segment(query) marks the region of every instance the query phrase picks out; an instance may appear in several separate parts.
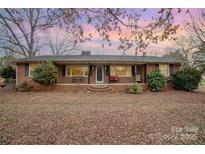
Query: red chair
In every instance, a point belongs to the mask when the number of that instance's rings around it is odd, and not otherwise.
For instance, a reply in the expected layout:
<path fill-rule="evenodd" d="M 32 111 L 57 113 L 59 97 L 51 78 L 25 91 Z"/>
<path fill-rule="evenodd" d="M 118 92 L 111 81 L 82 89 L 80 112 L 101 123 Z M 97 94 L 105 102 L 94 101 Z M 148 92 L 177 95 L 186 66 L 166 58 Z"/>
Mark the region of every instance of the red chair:
<path fill-rule="evenodd" d="M 110 81 L 112 82 L 119 81 L 119 77 L 117 76 L 110 76 Z"/>

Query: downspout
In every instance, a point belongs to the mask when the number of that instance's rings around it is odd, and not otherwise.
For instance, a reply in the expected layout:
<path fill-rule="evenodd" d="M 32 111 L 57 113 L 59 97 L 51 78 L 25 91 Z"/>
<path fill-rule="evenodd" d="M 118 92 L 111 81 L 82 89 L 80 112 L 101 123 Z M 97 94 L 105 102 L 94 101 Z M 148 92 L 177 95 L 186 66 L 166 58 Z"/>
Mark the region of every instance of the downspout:
<path fill-rule="evenodd" d="M 90 81 L 91 71 L 92 67 L 91 69 L 92 65 L 88 64 L 88 71 L 89 69 L 88 74 L 88 84 L 90 84 Z"/>
<path fill-rule="evenodd" d="M 108 69 L 107 67 L 108 71 L 107 70 L 108 73 L 108 80 L 110 85 L 110 64 L 108 64 Z"/>
<path fill-rule="evenodd" d="M 134 73 L 135 71 L 134 76 L 134 84 L 136 81 L 137 69 L 136 65 L 134 65 Z"/>
<path fill-rule="evenodd" d="M 20 85 L 19 84 L 18 77 L 18 64 L 16 64 L 16 86 Z"/>
<path fill-rule="evenodd" d="M 144 82 L 147 83 L 147 64 L 144 64 Z"/>

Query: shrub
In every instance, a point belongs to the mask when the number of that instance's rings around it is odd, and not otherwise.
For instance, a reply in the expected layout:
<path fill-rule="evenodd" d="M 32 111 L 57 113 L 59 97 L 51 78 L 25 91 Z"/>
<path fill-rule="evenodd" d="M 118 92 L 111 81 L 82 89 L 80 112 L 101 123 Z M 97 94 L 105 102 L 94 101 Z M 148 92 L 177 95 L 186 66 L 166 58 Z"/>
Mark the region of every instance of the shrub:
<path fill-rule="evenodd" d="M 6 79 L 0 77 L 0 87 L 2 88 L 6 86 Z"/>
<path fill-rule="evenodd" d="M 150 72 L 148 75 L 148 85 L 151 91 L 160 91 L 164 86 L 165 88 L 166 82 L 165 78 L 159 70 L 155 70 L 157 71 Z"/>
<path fill-rule="evenodd" d="M 135 85 L 127 89 L 126 92 L 132 94 L 141 94 L 143 91 L 143 87 L 138 83 L 135 84 Z"/>
<path fill-rule="evenodd" d="M 16 71 L 13 67 L 10 66 L 2 68 L 1 72 L 1 76 L 7 80 L 10 79 L 15 79 L 16 75 Z"/>
<path fill-rule="evenodd" d="M 182 90 L 191 91 L 198 88 L 198 86 L 202 77 L 202 72 L 194 68 L 188 67 L 186 67 L 182 69 L 175 73 L 173 77 L 173 83 L 176 89 Z"/>
<path fill-rule="evenodd" d="M 33 88 L 32 83 L 27 81 L 23 81 L 19 86 L 19 90 L 22 91 L 29 91 Z"/>
<path fill-rule="evenodd" d="M 55 83 L 57 76 L 57 71 L 55 65 L 51 62 L 45 62 L 47 63 L 40 64 L 39 63 L 32 73 L 32 80 L 37 83 L 44 85 L 49 85 L 47 86 L 51 85 L 55 84 Z"/>

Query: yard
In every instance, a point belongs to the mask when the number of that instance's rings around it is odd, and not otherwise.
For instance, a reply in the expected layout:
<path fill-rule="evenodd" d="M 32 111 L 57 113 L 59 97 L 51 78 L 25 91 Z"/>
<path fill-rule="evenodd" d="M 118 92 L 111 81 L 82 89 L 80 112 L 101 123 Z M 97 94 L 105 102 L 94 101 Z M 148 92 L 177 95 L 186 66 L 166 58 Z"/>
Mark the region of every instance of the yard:
<path fill-rule="evenodd" d="M 205 80 L 202 80 L 200 84 L 199 83 L 199 87 L 196 91 L 200 92 L 204 92 L 205 94 Z"/>
<path fill-rule="evenodd" d="M 139 95 L 120 93 L 85 93 L 76 91 L 52 92 L 14 92 L 0 89 L 0 144 L 205 144 L 205 93 L 197 92 L 168 91 L 155 93 L 150 92 Z"/>

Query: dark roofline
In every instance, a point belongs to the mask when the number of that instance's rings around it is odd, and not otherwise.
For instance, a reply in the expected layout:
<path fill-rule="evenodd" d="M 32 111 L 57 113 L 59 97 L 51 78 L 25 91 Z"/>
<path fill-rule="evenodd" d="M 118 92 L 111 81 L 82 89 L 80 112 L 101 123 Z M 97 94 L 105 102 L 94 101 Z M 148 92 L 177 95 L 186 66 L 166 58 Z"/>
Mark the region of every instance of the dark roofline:
<path fill-rule="evenodd" d="M 60 56 L 53 56 L 47 55 L 49 56 L 38 56 L 26 58 L 17 59 L 14 61 L 12 62 L 17 63 L 23 63 L 47 61 L 60 62 L 91 62 L 89 63 L 96 62 L 128 62 L 151 63 L 180 63 L 184 62 L 182 60 L 170 57 L 166 57 L 148 56 L 140 56 L 122 55 L 78 55 Z"/>

